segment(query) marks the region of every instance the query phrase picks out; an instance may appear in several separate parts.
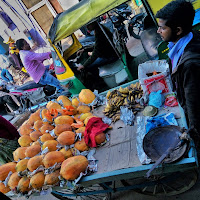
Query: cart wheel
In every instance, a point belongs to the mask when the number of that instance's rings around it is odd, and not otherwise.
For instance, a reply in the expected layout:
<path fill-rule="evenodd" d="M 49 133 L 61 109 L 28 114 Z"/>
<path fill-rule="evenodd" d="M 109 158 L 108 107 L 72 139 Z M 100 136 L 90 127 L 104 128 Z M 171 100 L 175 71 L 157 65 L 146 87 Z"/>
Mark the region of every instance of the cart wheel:
<path fill-rule="evenodd" d="M 135 189 L 132 189 L 135 191 L 142 194 L 156 196 L 171 196 L 180 194 L 188 190 L 194 186 L 198 178 L 198 174 L 196 170 L 189 170 L 191 171 L 173 173 L 167 176 L 157 177 L 157 180 L 148 180 L 143 178 L 142 180 L 123 180 L 122 182 L 124 186 L 128 186 L 138 184 L 143 184 L 143 187 Z"/>
<path fill-rule="evenodd" d="M 111 198 L 111 193 L 109 192 L 106 193 L 106 187 L 100 184 L 96 184 L 86 188 L 81 187 L 75 192 L 69 189 L 64 189 L 60 191 L 54 191 L 53 190 L 52 195 L 59 199 L 64 200 L 70 200 L 74 199 L 79 200 L 86 200 L 90 199 L 99 200 L 110 200 Z"/>

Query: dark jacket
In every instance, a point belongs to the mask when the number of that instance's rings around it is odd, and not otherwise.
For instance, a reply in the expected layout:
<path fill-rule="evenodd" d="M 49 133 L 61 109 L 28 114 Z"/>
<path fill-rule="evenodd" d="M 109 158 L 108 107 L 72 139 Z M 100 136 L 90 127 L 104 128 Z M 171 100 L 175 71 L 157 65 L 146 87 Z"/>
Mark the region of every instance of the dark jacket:
<path fill-rule="evenodd" d="M 20 136 L 16 128 L 8 121 L 0 115 L 0 139 L 2 138 L 10 140 L 18 139 Z"/>
<path fill-rule="evenodd" d="M 171 75 L 172 81 L 175 87 L 175 89 L 177 93 L 177 97 L 180 104 L 183 108 L 185 112 L 186 116 L 189 121 L 189 127 L 194 126 L 198 131 L 200 134 L 200 32 L 198 31 L 194 31 L 192 40 L 189 42 L 184 51 L 184 52 L 181 57 L 178 64 Z"/>
<path fill-rule="evenodd" d="M 99 26 L 98 25 L 95 29 L 95 44 L 94 49 L 91 56 L 89 57 L 83 65 L 85 67 L 86 67 L 93 63 L 98 57 L 103 58 L 117 57 L 117 56 L 114 49 L 113 48 L 103 32 Z M 113 36 L 109 29 L 106 27 L 102 25 L 101 25 L 111 41 L 113 41 Z"/>

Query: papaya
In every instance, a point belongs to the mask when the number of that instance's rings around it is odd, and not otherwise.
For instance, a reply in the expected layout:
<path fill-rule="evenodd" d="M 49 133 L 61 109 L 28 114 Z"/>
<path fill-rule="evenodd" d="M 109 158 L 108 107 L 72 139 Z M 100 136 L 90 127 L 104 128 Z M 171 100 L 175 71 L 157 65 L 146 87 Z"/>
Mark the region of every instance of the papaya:
<path fill-rule="evenodd" d="M 54 172 L 50 174 L 48 174 L 45 176 L 44 185 L 53 185 L 57 183 L 58 181 L 59 183 L 59 179 L 60 171 L 59 169 Z"/>
<path fill-rule="evenodd" d="M 26 156 L 25 157 L 25 152 L 27 148 L 28 147 L 20 147 L 16 149 L 13 153 L 13 157 L 15 161 L 18 161 L 20 158 L 20 160 L 25 158 Z"/>
<path fill-rule="evenodd" d="M 78 107 L 79 103 L 80 103 L 77 97 L 74 97 L 72 100 L 72 105 L 76 107 Z"/>
<path fill-rule="evenodd" d="M 69 99 L 69 98 L 63 95 L 60 95 L 57 99 L 58 103 L 59 102 L 61 101 L 63 105 L 63 107 L 69 106 L 73 104 L 72 103 Z"/>
<path fill-rule="evenodd" d="M 39 145 L 31 145 L 31 146 L 27 148 L 25 152 L 25 156 L 30 158 L 33 157 L 39 153 L 40 153 L 41 149 L 41 146 Z"/>
<path fill-rule="evenodd" d="M 83 105 L 79 105 L 81 106 L 78 106 L 77 110 L 79 114 L 84 113 L 89 113 L 91 110 L 89 106 Z"/>
<path fill-rule="evenodd" d="M 36 141 L 32 143 L 31 146 L 39 145 L 40 147 L 40 142 L 38 141 Z"/>
<path fill-rule="evenodd" d="M 41 119 L 39 120 L 38 120 L 34 122 L 34 126 L 33 126 L 36 131 L 40 131 L 39 130 L 42 126 L 43 125 L 43 121 Z"/>
<path fill-rule="evenodd" d="M 18 140 L 19 145 L 22 147 L 26 147 L 30 146 L 30 145 L 33 141 L 30 137 L 29 135 L 22 135 Z"/>
<path fill-rule="evenodd" d="M 44 143 L 42 146 L 42 150 L 44 150 L 47 146 L 48 148 L 48 150 L 51 151 L 56 151 L 57 149 L 58 142 L 55 140 L 48 140 L 45 142 Z"/>
<path fill-rule="evenodd" d="M 106 138 L 106 137 L 105 133 L 101 132 L 103 133 L 99 133 L 99 134 L 95 136 L 95 140 L 96 144 L 100 144 L 104 142 L 105 142 Z"/>
<path fill-rule="evenodd" d="M 79 94 L 79 101 L 85 104 L 88 104 L 93 102 L 95 98 L 95 94 L 89 89 L 82 89 L 80 93 Z"/>
<path fill-rule="evenodd" d="M 20 134 L 23 135 L 30 135 L 30 133 L 34 131 L 32 125 L 31 125 L 27 123 L 23 125 L 22 125 L 19 130 Z"/>
<path fill-rule="evenodd" d="M 40 131 L 36 130 L 37 131 L 33 131 L 30 135 L 30 137 L 33 141 L 37 141 L 38 140 L 41 135 L 42 137 L 42 133 Z"/>
<path fill-rule="evenodd" d="M 49 140 L 54 140 L 54 136 L 53 138 L 49 133 L 47 133 L 43 134 L 40 138 L 40 141 L 44 143 L 45 142 Z"/>
<path fill-rule="evenodd" d="M 77 114 L 73 116 L 75 117 L 74 118 L 80 119 L 81 114 Z"/>
<path fill-rule="evenodd" d="M 31 177 L 30 182 L 30 186 L 35 189 L 41 189 L 41 188 L 44 184 L 45 177 L 43 172 L 39 172 L 37 173 L 33 176 Z"/>
<path fill-rule="evenodd" d="M 10 190 L 10 189 L 8 185 L 6 187 L 3 182 L 0 182 L 0 192 L 5 194 L 9 192 Z"/>
<path fill-rule="evenodd" d="M 82 138 L 81 141 L 77 141 L 74 146 L 75 148 L 81 152 L 83 151 L 87 151 L 89 148 L 85 142 L 84 138 Z"/>
<path fill-rule="evenodd" d="M 49 124 L 45 124 L 40 128 L 40 132 L 43 134 L 47 133 L 55 128 L 53 127 L 55 126 L 53 126 Z"/>
<path fill-rule="evenodd" d="M 17 187 L 19 180 L 20 182 L 21 177 L 19 175 L 18 177 L 18 172 L 14 172 L 10 177 L 8 183 L 8 185 L 12 191 L 13 190 Z"/>
<path fill-rule="evenodd" d="M 79 133 L 83 134 L 81 135 L 84 136 L 85 128 L 87 127 L 81 127 L 74 132 Z"/>
<path fill-rule="evenodd" d="M 62 145 L 72 145 L 75 141 L 75 133 L 71 131 L 65 131 L 63 132 L 58 136 L 57 141 Z"/>
<path fill-rule="evenodd" d="M 52 123 L 53 121 L 51 117 L 49 117 L 46 115 L 48 111 L 48 109 L 42 109 L 42 111 L 41 111 L 41 118 L 42 118 L 43 124 L 49 124 L 49 123 Z M 45 119 L 47 119 L 45 120 Z M 47 120 L 47 121 L 46 121 Z M 41 128 L 41 127 L 40 127 Z"/>
<path fill-rule="evenodd" d="M 62 163 L 60 173 L 63 178 L 67 180 L 75 180 L 79 176 L 81 172 L 85 172 L 85 171 L 87 168 L 89 162 L 88 161 L 86 157 L 81 155 L 77 155 L 79 156 L 75 156 L 68 158 Z"/>
<path fill-rule="evenodd" d="M 49 101 L 46 106 L 46 108 L 50 111 L 53 109 L 61 109 L 62 108 L 61 105 L 58 104 L 58 103 L 51 101 Z"/>
<path fill-rule="evenodd" d="M 55 118 L 54 122 L 56 125 L 63 124 L 67 124 L 71 125 L 74 121 L 74 120 L 71 116 L 65 115 L 61 115 L 63 116 L 60 116 L 56 118 Z"/>
<path fill-rule="evenodd" d="M 30 182 L 30 178 L 29 178 L 25 176 L 21 178 L 18 183 L 17 190 L 18 192 L 25 193 L 29 192 L 31 188 L 29 186 Z"/>
<path fill-rule="evenodd" d="M 44 156 L 42 155 L 38 155 L 40 156 L 35 156 L 29 159 L 27 165 L 27 169 L 28 167 L 29 171 L 33 172 L 35 170 L 41 165 L 43 166 L 43 162 L 42 161 Z"/>
<path fill-rule="evenodd" d="M 20 160 L 17 164 L 16 167 L 16 171 L 19 172 L 26 170 L 27 168 L 28 159 L 22 159 L 24 160 Z"/>
<path fill-rule="evenodd" d="M 88 116 L 84 121 L 85 126 L 87 126 L 88 121 L 92 118 L 97 116 Z"/>
<path fill-rule="evenodd" d="M 67 131 L 72 131 L 72 127 L 68 124 L 59 124 L 54 128 L 54 132 L 56 136 L 59 136 L 62 132 Z"/>
<path fill-rule="evenodd" d="M 43 161 L 43 165 L 44 163 L 45 168 L 48 168 L 52 166 L 56 163 L 62 163 L 65 159 L 65 158 L 62 152 L 58 151 L 53 151 L 48 153 L 47 153 L 44 158 Z"/>
<path fill-rule="evenodd" d="M 93 114 L 89 112 L 87 113 L 82 113 L 80 116 L 80 120 L 83 121 L 89 116 L 93 116 Z"/>
<path fill-rule="evenodd" d="M 59 151 L 62 152 L 65 158 L 66 159 L 73 156 L 71 149 L 65 150 L 65 148 L 63 148 Z"/>
<path fill-rule="evenodd" d="M 40 117 L 40 113 L 36 112 L 32 114 L 31 114 L 28 120 L 28 122 L 32 127 L 36 121 L 42 119 Z"/>
<path fill-rule="evenodd" d="M 15 166 L 16 168 L 16 163 L 12 162 L 10 162 L 5 164 L 4 164 L 0 166 L 0 181 L 4 181 L 8 175 L 11 170 L 13 173 L 16 172 Z"/>

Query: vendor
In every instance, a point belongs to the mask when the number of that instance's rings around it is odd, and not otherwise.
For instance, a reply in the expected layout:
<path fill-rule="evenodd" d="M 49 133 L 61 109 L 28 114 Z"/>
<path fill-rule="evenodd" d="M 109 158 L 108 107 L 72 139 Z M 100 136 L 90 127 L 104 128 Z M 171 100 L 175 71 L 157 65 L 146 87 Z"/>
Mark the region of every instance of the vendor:
<path fill-rule="evenodd" d="M 200 92 L 200 83 L 199 79 L 200 75 L 200 32 L 192 30 L 193 20 L 194 20 L 195 12 L 192 3 L 182 0 L 177 0 L 171 2 L 158 11 L 155 18 L 158 18 L 158 25 L 159 27 L 157 31 L 161 36 L 164 41 L 169 42 L 169 53 L 168 55 L 170 59 L 171 68 L 171 77 L 177 94 L 177 98 L 180 104 L 184 110 L 189 127 L 194 129 L 190 134 L 193 139 L 200 155 Z"/>

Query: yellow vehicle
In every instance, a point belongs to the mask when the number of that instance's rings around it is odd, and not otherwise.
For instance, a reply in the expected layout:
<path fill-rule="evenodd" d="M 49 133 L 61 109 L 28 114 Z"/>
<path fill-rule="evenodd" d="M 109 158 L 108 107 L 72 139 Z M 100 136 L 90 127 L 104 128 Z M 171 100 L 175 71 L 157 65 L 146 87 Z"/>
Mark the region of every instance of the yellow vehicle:
<path fill-rule="evenodd" d="M 84 0 L 75 5 L 69 9 L 60 14 L 55 18 L 48 35 L 49 41 L 51 45 L 56 75 L 61 84 L 68 86 L 72 94 L 78 94 L 81 89 L 85 88 L 84 83 L 82 83 L 77 75 L 75 75 L 76 71 L 72 68 L 70 64 L 70 60 L 76 53 L 76 52 L 82 48 L 82 45 L 79 41 L 75 32 L 88 23 L 92 20 L 102 17 L 105 13 L 110 18 L 113 12 L 112 10 L 124 3 L 132 4 L 133 12 L 134 16 L 134 5 L 139 5 L 141 12 L 145 12 L 145 18 L 148 18 L 147 22 L 151 21 L 151 29 L 145 32 L 148 34 L 142 33 L 141 41 L 143 45 L 145 51 L 150 55 L 147 59 L 157 59 L 156 54 L 159 54 L 157 51 L 158 44 L 161 43 L 161 38 L 156 34 L 157 26 L 157 22 L 154 16 L 156 12 L 170 1 L 168 0 L 158 1 L 160 0 L 140 0 L 144 5 L 139 4 L 134 0 L 130 1 L 122 0 Z M 113 43 L 113 48 L 115 48 L 119 58 L 120 71 L 119 75 L 115 75 L 114 79 L 109 78 L 111 83 L 115 82 L 117 77 L 122 79 L 122 74 L 126 77 L 126 81 L 130 81 L 137 78 L 136 73 L 137 75 L 137 68 L 135 75 L 131 71 L 127 59 L 130 55 L 127 53 L 127 49 L 123 47 L 125 47 L 126 41 L 123 35 L 120 35 L 118 30 L 116 38 L 117 43 L 109 42 Z M 161 44 L 160 50 L 160 58 L 162 58 L 162 54 L 166 55 L 167 50 L 165 43 L 164 48 Z M 200 0 L 194 0 L 193 3 L 196 10 L 200 9 Z M 116 69 L 117 63 L 114 63 L 112 69 Z M 113 87 L 115 87 L 121 83 L 119 80 Z M 149 39 L 149 35 L 155 35 L 154 39 L 150 38 Z M 136 63 L 137 67 L 141 63 Z M 132 2 L 136 2 L 135 4 Z"/>

